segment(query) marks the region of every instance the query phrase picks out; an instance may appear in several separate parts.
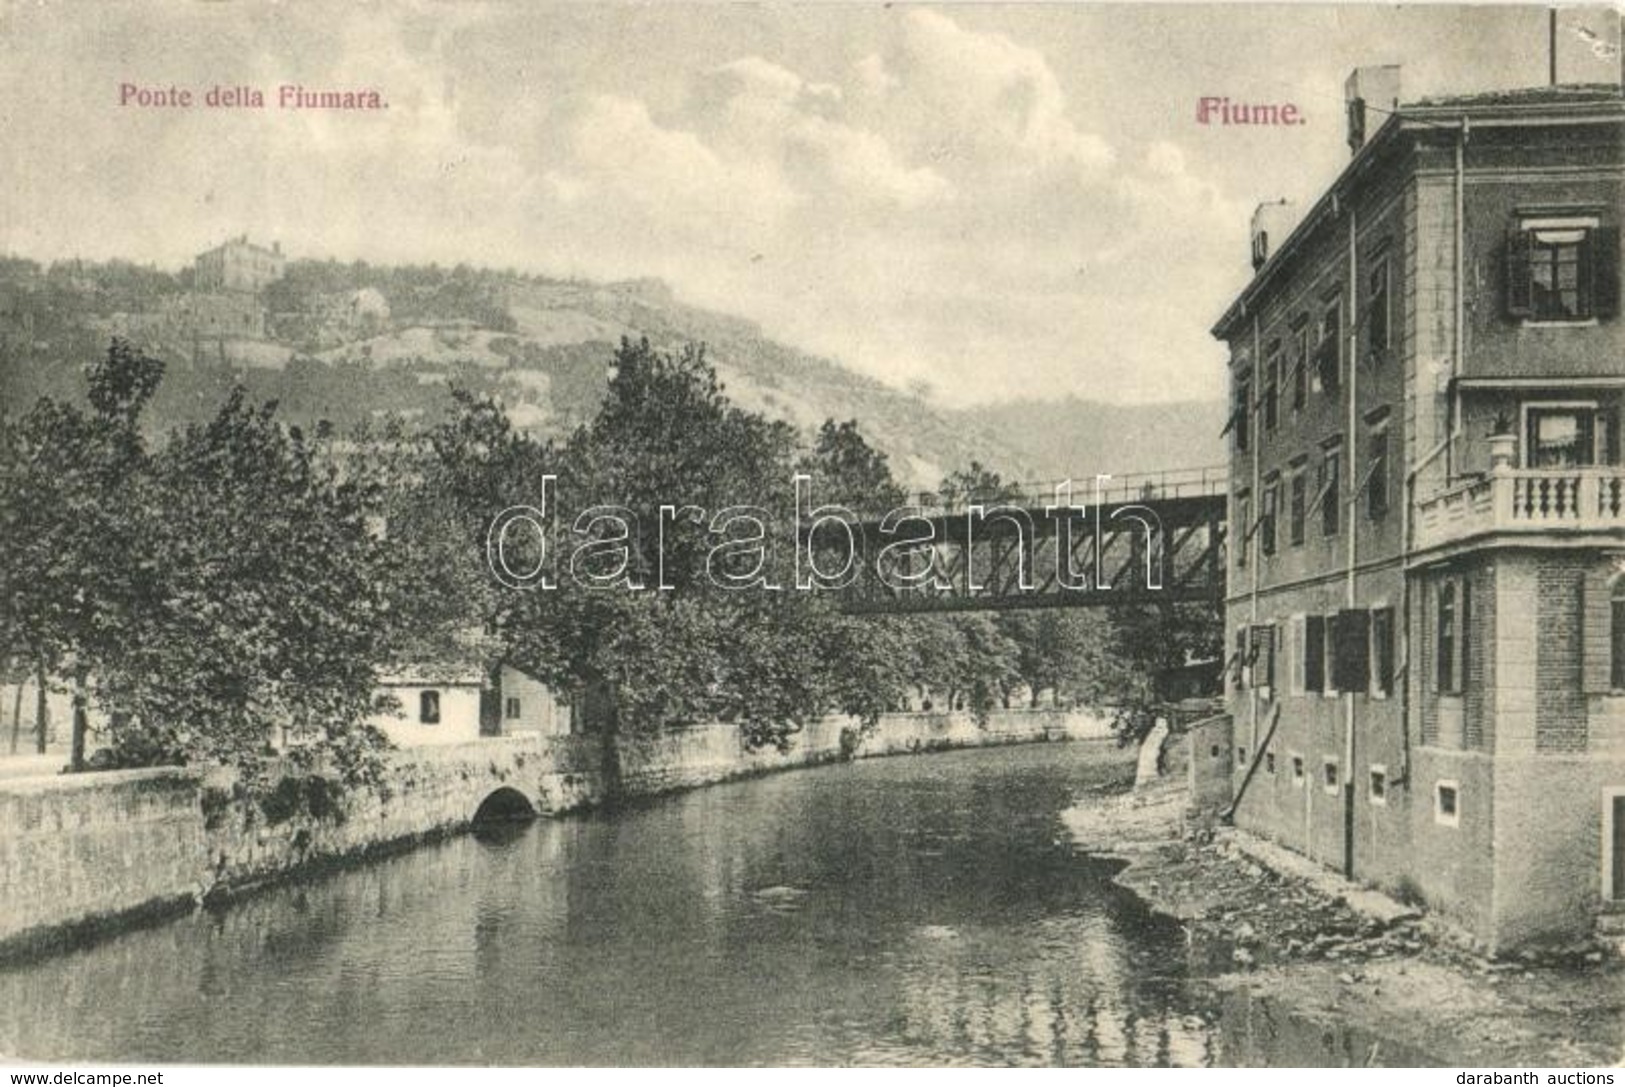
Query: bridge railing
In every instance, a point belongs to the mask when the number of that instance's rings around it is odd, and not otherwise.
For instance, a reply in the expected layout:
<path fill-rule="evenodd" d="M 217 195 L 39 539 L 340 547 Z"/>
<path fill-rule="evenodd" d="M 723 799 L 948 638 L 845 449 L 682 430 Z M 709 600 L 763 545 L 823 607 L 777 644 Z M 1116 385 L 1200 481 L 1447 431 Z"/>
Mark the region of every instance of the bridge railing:
<path fill-rule="evenodd" d="M 1119 504 L 1191 497 L 1207 497 L 1226 494 L 1229 484 L 1229 465 L 1219 464 L 1171 469 L 1146 473 L 1114 474 L 1097 480 L 1094 475 L 1014 483 L 987 494 L 958 495 L 935 491 L 923 491 L 909 497 L 921 508 L 931 513 L 950 513 L 962 511 L 975 504 L 987 506 L 1008 505 L 1037 510 L 1057 503 L 1057 497 L 1070 488 L 1069 505 Z"/>

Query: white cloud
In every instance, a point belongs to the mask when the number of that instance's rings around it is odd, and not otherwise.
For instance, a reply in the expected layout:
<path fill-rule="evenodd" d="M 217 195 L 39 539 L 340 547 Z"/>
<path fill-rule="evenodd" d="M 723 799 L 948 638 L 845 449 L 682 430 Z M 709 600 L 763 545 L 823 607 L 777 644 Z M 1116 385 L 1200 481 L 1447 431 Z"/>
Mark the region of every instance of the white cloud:
<path fill-rule="evenodd" d="M 873 108 L 889 132 L 912 134 L 912 142 L 937 161 L 972 171 L 1012 172 L 1061 169 L 1077 177 L 1098 176 L 1115 158 L 1105 139 L 1081 130 L 1072 119 L 1061 86 L 1042 54 L 1002 35 L 967 31 L 947 16 L 922 7 L 907 12 L 901 42 L 888 63 L 871 57 L 859 64 L 859 83 L 871 91 Z"/>
<path fill-rule="evenodd" d="M 893 47 L 847 67 L 841 87 L 830 87 L 753 53 L 695 73 L 688 94 L 659 113 L 631 98 L 597 96 L 565 126 L 565 157 L 546 180 L 558 204 L 631 224 L 616 234 L 572 225 L 564 234 L 594 237 L 568 249 L 593 270 L 667 275 L 689 298 L 756 318 L 777 333 L 894 382 L 929 379 L 950 403 L 998 393 L 1044 395 L 1091 389 L 1124 397 L 1192 394 L 1191 360 L 1211 353 L 1203 313 L 1169 320 L 1169 299 L 1214 289 L 1209 269 L 1242 242 L 1216 220 L 1245 221 L 1236 204 L 1194 170 L 1182 147 L 1164 138 L 1120 156 L 1083 126 L 1042 54 L 1000 35 L 966 31 L 945 16 L 916 8 L 903 16 Z"/>
<path fill-rule="evenodd" d="M 883 59 L 877 54 L 869 54 L 856 64 L 855 74 L 859 89 L 863 94 L 874 97 L 883 96 L 897 89 L 901 82 L 889 72 Z"/>
<path fill-rule="evenodd" d="M 739 168 L 777 176 L 802 199 L 826 205 L 840 200 L 860 206 L 873 203 L 910 208 L 949 196 L 950 185 L 930 167 L 912 165 L 902 159 L 881 133 L 851 125 L 842 115 L 843 90 L 835 85 L 810 81 L 784 67 L 753 56 L 714 67 L 698 78 L 687 112 L 720 156 Z"/>
<path fill-rule="evenodd" d="M 656 123 L 642 102 L 608 94 L 593 97 L 567 128 L 567 176 L 573 173 L 581 184 L 594 193 L 608 193 L 652 213 L 665 216 L 703 216 L 708 221 L 742 217 L 755 222 L 769 222 L 779 217 L 796 199 L 769 165 L 725 158 L 695 134 Z"/>
<path fill-rule="evenodd" d="M 370 9 L 330 17 L 291 11 L 276 53 L 209 7 L 190 16 L 203 30 L 160 41 L 122 24 L 103 39 L 87 33 L 31 54 L 0 44 L 0 60 L 17 62 L 12 87 L 95 85 L 49 73 L 84 56 L 87 71 L 118 70 L 126 41 L 137 40 L 151 67 L 200 84 L 232 72 L 266 86 L 288 78 L 313 86 L 369 82 L 389 89 L 388 114 L 124 115 L 40 96 L 36 115 L 0 110 L 13 127 L 18 154 L 0 165 L 0 188 L 15 196 L 0 213 L 6 243 L 24 251 L 122 256 L 176 263 L 228 233 L 280 239 L 294 255 L 493 264 L 596 277 L 662 276 L 686 299 L 759 321 L 772 333 L 896 383 L 928 379 L 948 402 L 1095 388 L 1126 396 L 1187 395 L 1207 380 L 1206 309 L 1222 303 L 1225 269 L 1244 265 L 1244 213 L 1177 132 L 1104 138 L 1098 108 L 1052 68 L 1048 42 L 973 29 L 970 17 L 911 8 L 876 15 L 872 54 L 804 48 L 790 31 L 738 40 L 693 27 L 670 42 L 651 34 L 634 58 L 607 28 L 597 50 L 579 43 L 598 19 L 571 8 L 575 35 L 542 36 L 507 8 L 462 8 L 451 25 L 408 9 Z"/>

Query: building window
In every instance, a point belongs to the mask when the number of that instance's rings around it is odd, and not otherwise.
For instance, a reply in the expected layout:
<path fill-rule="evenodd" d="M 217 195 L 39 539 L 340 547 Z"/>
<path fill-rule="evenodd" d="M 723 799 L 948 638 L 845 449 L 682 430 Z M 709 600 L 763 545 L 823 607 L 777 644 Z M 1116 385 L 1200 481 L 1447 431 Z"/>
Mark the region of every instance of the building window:
<path fill-rule="evenodd" d="M 1210 746 L 1210 758 L 1216 760 L 1220 758 L 1221 752 L 1220 745 L 1214 744 Z"/>
<path fill-rule="evenodd" d="M 1371 654 L 1373 674 L 1373 693 L 1385 697 L 1392 694 L 1395 676 L 1395 656 L 1394 611 L 1389 607 L 1375 608 L 1371 613 Z"/>
<path fill-rule="evenodd" d="M 1368 787 L 1368 798 L 1373 805 L 1386 805 L 1387 778 L 1386 767 L 1382 765 L 1372 765 L 1369 770 Z"/>
<path fill-rule="evenodd" d="M 1341 350 L 1341 317 L 1340 302 L 1332 301 L 1324 311 L 1317 329 L 1315 381 L 1319 390 L 1330 395 L 1340 391 Z"/>
<path fill-rule="evenodd" d="M 1610 686 L 1614 692 L 1625 692 L 1625 575 L 1614 578 L 1610 598 L 1611 609 L 1610 660 Z"/>
<path fill-rule="evenodd" d="M 1289 542 L 1294 546 L 1303 545 L 1305 537 L 1305 525 L 1307 509 L 1307 473 L 1300 467 L 1291 474 L 1289 494 Z"/>
<path fill-rule="evenodd" d="M 1265 753 L 1265 769 L 1267 774 L 1272 775 L 1276 774 L 1276 755 L 1272 752 Z"/>
<path fill-rule="evenodd" d="M 1292 406 L 1295 411 L 1301 410 L 1306 403 L 1311 361 L 1309 347 L 1309 333 L 1306 314 L 1294 334 L 1293 366 L 1291 378 L 1291 390 Z"/>
<path fill-rule="evenodd" d="M 1598 463 L 1598 436 L 1603 427 L 1599 427 L 1595 403 L 1578 405 L 1527 406 L 1525 410 L 1525 426 L 1524 461 L 1527 468 L 1566 468 L 1590 466 Z"/>
<path fill-rule="evenodd" d="M 517 697 L 509 696 L 505 701 L 505 717 L 510 720 L 518 719 L 522 716 L 521 707 L 521 700 Z"/>
<path fill-rule="evenodd" d="M 1386 353 L 1390 345 L 1390 321 L 1389 268 L 1386 260 L 1377 264 L 1371 272 L 1367 304 L 1369 315 L 1369 343 L 1373 353 Z"/>
<path fill-rule="evenodd" d="M 1341 500 L 1340 491 L 1341 451 L 1340 444 L 1329 444 L 1324 448 L 1317 479 L 1317 492 L 1315 500 L 1320 512 L 1322 536 L 1336 536 L 1340 527 Z"/>
<path fill-rule="evenodd" d="M 1436 782 L 1434 808 L 1435 822 L 1442 825 L 1459 826 L 1459 784 L 1454 780 Z"/>
<path fill-rule="evenodd" d="M 1467 679 L 1468 668 L 1471 657 L 1473 627 L 1471 581 L 1463 577 L 1459 589 L 1458 616 L 1456 688 L 1459 693 Z"/>
<path fill-rule="evenodd" d="M 1241 770 L 1245 768 L 1247 763 L 1247 748 L 1238 746 L 1237 751 L 1236 769 Z"/>
<path fill-rule="evenodd" d="M 1435 643 L 1437 691 L 1441 693 L 1458 693 L 1457 646 L 1458 632 L 1457 591 L 1455 581 L 1447 581 L 1439 586 L 1437 601 L 1437 615 Z"/>
<path fill-rule="evenodd" d="M 1305 780 L 1305 766 L 1304 759 L 1300 756 L 1295 754 L 1291 757 L 1292 773 L 1292 780 L 1294 787 L 1302 787 Z"/>
<path fill-rule="evenodd" d="M 440 723 L 440 693 L 435 690 L 426 690 L 419 693 L 419 719 L 422 724 L 431 725 Z"/>
<path fill-rule="evenodd" d="M 1583 319 L 1590 316 L 1590 298 L 1582 279 L 1582 266 L 1589 232 L 1583 229 L 1569 230 L 1525 231 L 1531 314 L 1537 320 Z"/>
<path fill-rule="evenodd" d="M 1260 625 L 1250 628 L 1250 652 L 1249 661 L 1251 686 L 1262 689 L 1262 697 L 1274 698 L 1276 628 L 1272 625 Z"/>
<path fill-rule="evenodd" d="M 1525 219 L 1512 228 L 1506 242 L 1506 308 L 1509 316 L 1540 322 L 1573 322 L 1613 315 L 1617 308 L 1618 284 L 1618 230 L 1601 228 L 1594 216 L 1561 219 Z"/>
<path fill-rule="evenodd" d="M 1332 759 L 1326 759 L 1323 763 L 1323 789 L 1330 794 L 1336 794 L 1340 784 L 1338 761 Z"/>
<path fill-rule="evenodd" d="M 1365 492 L 1368 519 L 1379 520 L 1386 515 L 1389 505 L 1388 434 L 1386 428 L 1372 432 L 1369 438 L 1370 459 L 1368 465 Z"/>
<path fill-rule="evenodd" d="M 1282 363 L 1281 345 L 1279 340 L 1274 340 L 1271 344 L 1267 353 L 1264 372 L 1263 417 L 1263 426 L 1266 432 L 1273 432 L 1278 424 L 1279 391 Z"/>
<path fill-rule="evenodd" d="M 1278 475 L 1272 473 L 1263 491 L 1263 505 L 1261 513 L 1261 522 L 1259 527 L 1261 552 L 1265 555 L 1273 555 L 1276 550 L 1276 526 L 1280 488 Z"/>

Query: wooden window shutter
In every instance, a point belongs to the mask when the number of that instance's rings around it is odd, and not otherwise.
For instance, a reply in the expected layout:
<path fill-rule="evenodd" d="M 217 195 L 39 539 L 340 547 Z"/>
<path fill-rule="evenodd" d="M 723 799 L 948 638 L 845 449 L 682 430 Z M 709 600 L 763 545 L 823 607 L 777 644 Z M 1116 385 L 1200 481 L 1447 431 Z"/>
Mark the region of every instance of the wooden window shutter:
<path fill-rule="evenodd" d="M 1609 570 L 1602 568 L 1585 571 L 1578 584 L 1581 622 L 1581 686 L 1585 694 L 1608 694 L 1612 688 L 1612 604 Z"/>
<path fill-rule="evenodd" d="M 1606 319 L 1618 316 L 1620 288 L 1619 273 L 1620 241 L 1618 227 L 1600 227 L 1591 233 L 1588 245 L 1588 259 L 1593 312 L 1599 318 Z"/>
<path fill-rule="evenodd" d="M 1305 616 L 1304 686 L 1307 692 L 1321 693 L 1326 688 L 1324 663 L 1325 645 L 1325 617 L 1318 615 Z"/>
<path fill-rule="evenodd" d="M 1532 234 L 1515 225 L 1507 230 L 1504 247 L 1504 303 L 1507 316 L 1515 318 L 1525 318 L 1533 315 L 1531 291 L 1530 248 L 1533 242 Z"/>
<path fill-rule="evenodd" d="M 1370 612 L 1363 609 L 1342 609 L 1333 619 L 1333 657 L 1332 661 L 1333 683 L 1338 690 L 1354 692 L 1367 691 L 1370 682 L 1369 633 Z"/>

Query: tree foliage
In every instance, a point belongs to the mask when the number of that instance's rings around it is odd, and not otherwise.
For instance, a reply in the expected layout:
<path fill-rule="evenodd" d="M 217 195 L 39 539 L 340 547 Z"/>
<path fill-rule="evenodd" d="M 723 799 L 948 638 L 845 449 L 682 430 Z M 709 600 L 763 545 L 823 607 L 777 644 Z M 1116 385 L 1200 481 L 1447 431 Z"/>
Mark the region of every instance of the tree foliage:
<path fill-rule="evenodd" d="M 252 407 L 233 394 L 211 424 L 180 431 L 154 459 L 141 503 L 144 601 L 127 619 L 127 637 L 97 662 L 102 700 L 119 714 L 112 741 L 123 761 L 199 761 L 251 767 L 272 740 L 285 740 L 294 759 L 332 756 L 346 775 L 362 774 L 374 740 L 366 726 L 388 627 L 382 543 L 369 532 L 362 497 L 298 430 L 278 426 L 273 405 Z"/>
<path fill-rule="evenodd" d="M 841 614 L 833 594 L 797 590 L 796 476 L 807 476 L 814 501 L 875 513 L 907 501 L 885 458 L 852 422 L 827 421 L 806 444 L 795 429 L 733 405 L 700 346 L 669 353 L 626 339 L 612 357 L 607 394 L 597 412 L 564 441 L 542 441 L 514 427 L 498 400 L 454 389 L 448 416 L 419 431 L 393 419 L 341 437 L 325 426 L 308 436 L 237 388 L 209 420 L 176 431 L 156 450 L 143 438 L 143 412 L 163 383 L 163 365 L 118 340 L 86 370 L 88 410 L 69 399 L 45 399 L 0 423 L 0 613 L 0 646 L 10 670 L 70 677 L 108 713 L 106 744 L 117 764 L 208 763 L 234 765 L 253 782 L 273 746 L 298 763 L 331 765 L 353 781 L 375 770 L 382 739 L 369 725 L 380 669 L 403 664 L 508 662 L 606 709 L 597 725 L 616 732 L 648 731 L 713 720 L 737 724 L 747 745 L 784 747 L 807 722 L 835 710 L 869 721 L 908 705 L 986 714 L 1019 701 L 1109 708 L 1132 737 L 1156 710 L 1158 673 L 1219 651 L 1213 619 L 1197 608 L 858 618 Z M 551 525 L 533 553 L 553 563 L 553 589 L 525 591 L 499 584 L 486 565 L 487 531 L 499 510 L 547 504 Z M 1018 488 L 975 461 L 943 479 L 939 498 L 950 507 L 1013 501 Z"/>
<path fill-rule="evenodd" d="M 6 643 L 53 673 L 68 672 L 108 715 L 106 744 L 117 764 L 222 763 L 254 774 L 273 739 L 289 738 L 296 759 L 334 758 L 347 774 L 361 774 L 378 739 L 365 726 L 386 624 L 378 589 L 381 548 L 366 530 L 364 502 L 299 432 L 278 426 L 273 405 L 252 407 L 233 394 L 210 424 L 179 432 L 158 452 L 149 451 L 140 433 L 141 413 L 162 380 L 162 365 L 118 340 L 87 371 L 91 411 L 44 399 L 19 420 L 6 422 L 0 490 L 6 535 L 21 546 L 7 549 L 3 567 Z"/>

